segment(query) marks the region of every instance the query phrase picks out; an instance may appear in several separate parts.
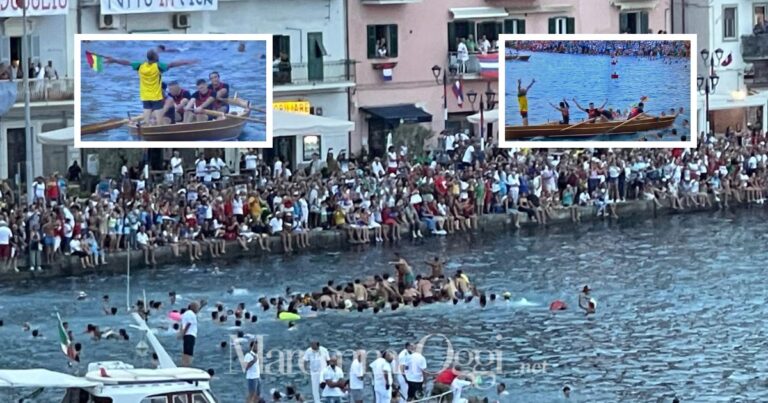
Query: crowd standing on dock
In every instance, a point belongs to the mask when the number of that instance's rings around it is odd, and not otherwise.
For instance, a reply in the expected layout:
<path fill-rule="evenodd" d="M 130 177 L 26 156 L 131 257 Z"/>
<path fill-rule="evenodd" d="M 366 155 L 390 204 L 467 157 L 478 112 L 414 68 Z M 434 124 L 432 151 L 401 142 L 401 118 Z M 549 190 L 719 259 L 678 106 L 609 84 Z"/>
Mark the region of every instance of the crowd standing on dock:
<path fill-rule="evenodd" d="M 330 150 L 324 161 L 316 155 L 309 165 L 294 171 L 279 158 L 269 165 L 253 152 L 243 155 L 242 168 L 252 179 L 240 186 L 226 181 L 221 156 L 184 161 L 177 154 L 171 158 L 164 183 L 148 183 L 148 166 L 123 166 L 121 177 L 103 180 L 89 197 L 67 194 L 70 182 L 79 180 L 80 168 L 74 164 L 66 177 L 58 174 L 34 180 L 32 205 L 23 204 L 7 182 L 0 183 L 0 270 L 39 269 L 64 255 L 77 254 L 84 269 L 105 263 L 109 254 L 129 248 L 143 252 L 147 265 L 153 264 L 157 248 L 169 248 L 174 255 L 194 262 L 207 255 L 215 259 L 227 253 L 229 241 L 236 241 L 240 249 L 249 250 L 254 246 L 269 252 L 272 237 L 280 237 L 282 250 L 287 253 L 310 247 L 316 231 L 342 231 L 351 243 L 397 242 L 405 232 L 413 239 L 474 231 L 481 215 L 509 216 L 517 227 L 523 214 L 543 226 L 560 210 L 569 210 L 574 223 L 580 221 L 580 206 L 593 206 L 594 214 L 617 217 L 616 205 L 632 199 L 652 200 L 658 205 L 680 209 L 709 206 L 712 200 L 723 209 L 733 202 L 763 203 L 768 155 L 765 133 L 738 128 L 720 136 L 700 136 L 697 149 L 605 150 L 578 149 L 565 152 L 487 148 L 463 133 L 440 135 L 440 148 L 419 156 L 391 146 L 385 157 L 353 160 Z M 185 174 L 187 167 L 194 167 L 192 174 Z"/>

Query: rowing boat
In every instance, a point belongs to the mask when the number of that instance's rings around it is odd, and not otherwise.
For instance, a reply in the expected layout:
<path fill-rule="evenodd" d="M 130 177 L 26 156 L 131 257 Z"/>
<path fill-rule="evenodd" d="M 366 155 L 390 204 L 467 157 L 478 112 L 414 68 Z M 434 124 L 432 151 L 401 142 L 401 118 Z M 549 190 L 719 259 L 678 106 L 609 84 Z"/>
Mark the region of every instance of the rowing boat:
<path fill-rule="evenodd" d="M 505 129 L 505 138 L 509 141 L 539 137 L 568 137 L 591 136 L 605 134 L 623 134 L 634 133 L 652 130 L 659 130 L 668 128 L 673 125 L 677 115 L 670 115 L 672 116 L 650 117 L 637 118 L 629 122 L 622 120 L 606 122 L 586 123 L 574 126 L 559 123 L 524 126 L 507 126 Z"/>
<path fill-rule="evenodd" d="M 507 60 L 526 61 L 527 61 L 530 59 L 531 55 L 506 55 L 505 58 Z"/>
<path fill-rule="evenodd" d="M 251 110 L 246 108 L 235 112 L 230 112 L 230 116 L 219 119 L 200 122 L 178 123 L 168 125 L 148 126 L 133 124 L 128 124 L 129 134 L 141 136 L 143 141 L 214 141 L 233 140 L 240 136 L 244 127 L 248 121 L 241 118 L 247 118 L 250 114 Z"/>

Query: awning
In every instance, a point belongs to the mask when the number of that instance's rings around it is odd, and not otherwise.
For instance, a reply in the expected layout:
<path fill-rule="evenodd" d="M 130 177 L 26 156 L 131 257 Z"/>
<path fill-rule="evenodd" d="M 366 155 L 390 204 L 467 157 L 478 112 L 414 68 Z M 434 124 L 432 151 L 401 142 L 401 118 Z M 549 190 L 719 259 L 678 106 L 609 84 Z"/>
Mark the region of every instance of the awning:
<path fill-rule="evenodd" d="M 74 127 L 68 127 L 66 128 L 60 129 L 46 132 L 38 134 L 37 141 L 41 144 L 47 145 L 66 146 L 74 146 Z"/>
<path fill-rule="evenodd" d="M 619 7 L 622 12 L 640 11 L 647 10 L 651 10 L 655 8 L 658 4 L 658 0 L 612 0 L 612 5 Z"/>
<path fill-rule="evenodd" d="M 310 134 L 334 134 L 348 132 L 354 130 L 355 126 L 354 122 L 306 114 L 301 114 L 275 110 L 273 112 L 273 136 L 277 137 Z"/>
<path fill-rule="evenodd" d="M 504 7 L 463 7 L 461 8 L 451 8 L 450 11 L 453 15 L 454 20 L 475 19 L 490 19 L 507 17 L 508 14 Z"/>
<path fill-rule="evenodd" d="M 392 123 L 417 123 L 432 122 L 432 115 L 413 104 L 399 104 L 401 105 L 396 105 L 377 107 L 362 107 L 359 109 L 375 118 L 383 120 Z"/>
<path fill-rule="evenodd" d="M 484 111 L 483 116 L 483 123 L 486 124 L 493 123 L 497 122 L 499 117 L 498 114 L 498 109 L 492 109 L 494 110 Z M 478 113 L 468 116 L 467 119 L 470 123 L 476 124 L 480 124 L 480 113 Z"/>
<path fill-rule="evenodd" d="M 42 369 L 27 369 L 25 370 L 0 370 L 0 388 L 87 388 L 99 386 L 101 383 L 90 381 L 83 378 L 72 376 L 68 374 Z"/>

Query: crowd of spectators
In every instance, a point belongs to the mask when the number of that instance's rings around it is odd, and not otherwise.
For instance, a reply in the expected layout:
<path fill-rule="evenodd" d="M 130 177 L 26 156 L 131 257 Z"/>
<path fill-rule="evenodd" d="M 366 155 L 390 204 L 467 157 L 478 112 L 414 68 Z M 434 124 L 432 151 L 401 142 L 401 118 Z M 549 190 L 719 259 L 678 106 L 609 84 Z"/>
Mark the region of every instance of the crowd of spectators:
<path fill-rule="evenodd" d="M 220 156 L 185 161 L 175 152 L 163 180 L 151 183 L 147 166 L 123 164 L 120 177 L 102 180 L 91 193 L 67 194 L 73 179 L 79 179 L 79 167 L 69 169 L 68 178 L 57 175 L 34 180 L 32 205 L 22 201 L 7 182 L 0 183 L 0 270 L 15 270 L 20 266 L 35 271 L 69 253 L 79 257 L 83 268 L 105 263 L 106 255 L 129 248 L 143 252 L 146 264 L 154 264 L 156 248 L 169 247 L 173 254 L 193 262 L 206 256 L 217 257 L 227 253 L 228 241 L 237 241 L 236 248 L 270 250 L 272 237 L 280 237 L 282 252 L 310 247 L 315 231 L 342 231 L 352 243 L 392 242 L 407 233 L 409 237 L 440 236 L 477 229 L 479 216 L 510 217 L 518 227 L 523 215 L 543 226 L 560 211 L 567 211 L 572 221 L 578 223 L 583 212 L 617 218 L 616 206 L 634 199 L 652 200 L 656 205 L 678 209 L 726 207 L 732 202 L 763 203 L 768 155 L 765 133 L 737 128 L 717 136 L 700 136 L 697 149 L 545 150 L 521 150 L 484 147 L 464 133 L 441 133 L 438 148 L 418 156 L 403 147 L 390 147 L 385 157 L 349 159 L 330 150 L 323 160 L 316 154 L 308 165 L 293 170 L 279 158 L 269 164 L 253 151 L 242 156 L 242 183 L 233 182 Z"/>
<path fill-rule="evenodd" d="M 511 41 L 507 43 L 507 47 L 519 50 L 576 54 L 621 56 L 664 57 L 688 57 L 690 53 L 690 41 L 572 41 Z"/>

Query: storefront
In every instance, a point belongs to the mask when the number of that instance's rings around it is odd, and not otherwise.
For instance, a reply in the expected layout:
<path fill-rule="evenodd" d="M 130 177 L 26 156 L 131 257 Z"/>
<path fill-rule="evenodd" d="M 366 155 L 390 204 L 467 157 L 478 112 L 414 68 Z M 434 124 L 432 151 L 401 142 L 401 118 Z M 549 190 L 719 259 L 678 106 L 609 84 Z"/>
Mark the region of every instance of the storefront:
<path fill-rule="evenodd" d="M 349 133 L 354 130 L 355 126 L 353 122 L 313 115 L 299 111 L 289 111 L 274 109 L 273 114 L 273 148 L 264 150 L 264 160 L 270 163 L 279 157 L 286 165 L 294 169 L 310 162 L 313 154 L 317 154 L 323 159 L 330 149 L 336 155 L 343 150 L 349 151 Z"/>

